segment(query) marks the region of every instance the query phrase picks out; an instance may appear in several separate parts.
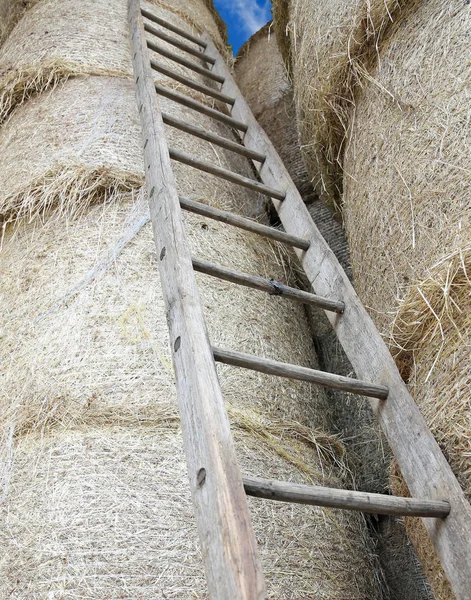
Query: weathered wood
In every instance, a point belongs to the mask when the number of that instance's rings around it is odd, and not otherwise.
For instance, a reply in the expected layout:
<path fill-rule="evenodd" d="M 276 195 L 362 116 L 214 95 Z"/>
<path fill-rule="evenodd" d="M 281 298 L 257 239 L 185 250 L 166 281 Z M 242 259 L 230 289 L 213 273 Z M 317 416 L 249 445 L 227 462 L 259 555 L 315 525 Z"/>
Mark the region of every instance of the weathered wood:
<path fill-rule="evenodd" d="M 239 143 L 233 141 L 227 138 L 220 136 L 200 127 L 191 124 L 180 120 L 170 115 L 163 113 L 163 117 L 164 123 L 168 125 L 190 134 L 231 151 L 251 159 L 263 162 L 264 156 L 247 148 Z"/>
<path fill-rule="evenodd" d="M 170 148 L 169 152 L 172 159 L 207 173 L 209 173 L 236 184 L 260 193 L 280 200 L 284 198 L 284 193 L 256 181 L 223 168 L 200 160 L 190 155 Z"/>
<path fill-rule="evenodd" d="M 163 65 L 152 60 L 151 65 L 152 69 L 166 76 L 206 95 L 213 97 L 222 102 L 233 105 L 235 100 L 210 87 L 200 83 L 192 79 L 178 73 L 168 68 Z"/>
<path fill-rule="evenodd" d="M 217 110 L 211 108 L 183 94 L 177 92 L 159 84 L 155 84 L 155 89 L 157 93 L 180 104 L 206 115 L 227 125 L 241 131 L 245 132 L 247 128 L 245 124 Z"/>
<path fill-rule="evenodd" d="M 219 83 L 223 83 L 224 79 L 211 71 L 211 70 L 172 52 L 159 45 L 147 40 L 147 47 L 154 52 L 171 60 L 187 68 Z"/>
<path fill-rule="evenodd" d="M 182 428 L 191 491 L 206 569 L 209 592 L 212 598 L 231 600 L 264 600 L 266 594 L 260 563 L 232 438 L 204 320 L 166 141 L 146 45 L 139 0 L 129 0 L 129 17 L 137 102 L 141 121 L 146 179 L 151 215 L 171 342 Z"/>
<path fill-rule="evenodd" d="M 389 391 L 387 387 L 378 385 L 363 381 L 292 364 L 284 363 L 258 356 L 243 353 L 231 350 L 220 349 L 213 346 L 213 352 L 215 360 L 222 363 L 257 371 L 271 375 L 309 382 L 330 388 L 375 398 L 387 401 Z"/>
<path fill-rule="evenodd" d="M 269 139 L 257 122 L 210 38 L 205 33 L 203 39 L 207 44 L 207 52 L 217 59 L 213 71 L 226 79 L 221 91 L 237 98 L 231 114 L 250 125 L 243 142 L 246 146 L 264 154 L 268 157 L 259 170 L 262 179 L 266 184 L 279 186 L 287 190 L 284 202 L 273 201 L 285 229 L 288 233 L 310 240 L 311 246 L 307 252 L 297 254 L 315 292 L 326 297 L 341 297 L 347 305 L 343 316 L 326 313 L 358 377 L 377 382 L 390 388 L 387 402 L 370 401 L 382 427 L 412 495 L 433 500 L 447 500 L 451 507 L 450 514 L 444 521 L 425 519 L 424 523 L 456 596 L 459 600 L 468 600 L 471 587 L 471 507 L 452 471 L 403 381 L 386 346 L 333 253 L 319 232 L 290 177 Z"/>
<path fill-rule="evenodd" d="M 144 9 L 141 9 L 141 14 L 146 18 L 185 38 L 186 39 L 193 42 L 203 48 L 206 48 L 206 43 L 199 37 L 193 36 L 193 35 L 150 12 Z"/>
<path fill-rule="evenodd" d="M 243 273 L 205 261 L 197 259 L 193 259 L 193 266 L 196 271 L 227 281 L 240 285 L 265 292 L 271 295 L 282 296 L 286 298 L 298 301 L 303 303 L 339 313 L 343 312 L 344 308 L 343 302 L 335 301 L 318 296 L 305 291 L 290 287 L 275 281 L 256 276 Z"/>
<path fill-rule="evenodd" d="M 306 251 L 309 247 L 309 242 L 295 236 L 290 235 L 271 227 L 263 225 L 230 212 L 221 210 L 205 204 L 181 197 L 180 198 L 180 205 L 184 210 L 222 222 L 257 234 Z"/>
<path fill-rule="evenodd" d="M 215 59 L 185 43 L 171 36 L 147 23 L 144 23 L 144 27 L 145 31 L 166 42 L 210 64 L 214 64 Z"/>
<path fill-rule="evenodd" d="M 357 511 L 367 513 L 401 516 L 410 516 L 436 518 L 446 518 L 451 510 L 449 502 L 425 500 L 391 496 L 383 494 L 369 493 L 306 485 L 248 477 L 243 477 L 243 483 L 247 495 L 266 499 Z"/>

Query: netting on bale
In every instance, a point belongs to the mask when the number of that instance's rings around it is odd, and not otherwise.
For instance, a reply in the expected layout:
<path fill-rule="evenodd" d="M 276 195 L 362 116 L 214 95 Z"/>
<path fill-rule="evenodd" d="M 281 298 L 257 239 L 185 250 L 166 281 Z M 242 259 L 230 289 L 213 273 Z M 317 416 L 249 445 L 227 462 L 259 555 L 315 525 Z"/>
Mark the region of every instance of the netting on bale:
<path fill-rule="evenodd" d="M 469 162 L 471 104 L 470 100 L 471 66 L 469 50 L 470 6 L 454 2 L 409 2 L 396 17 L 379 47 L 379 61 L 370 65 L 368 76 L 356 97 L 345 158 L 344 195 L 344 212 L 357 288 L 381 332 L 389 339 L 399 367 L 428 423 L 468 496 L 470 492 L 469 346 L 470 340 L 468 313 L 470 309 L 469 251 L 471 202 L 471 173 Z M 444 575 L 432 560 L 433 552 L 425 534 L 416 535 L 416 522 L 410 521 L 409 528 L 422 555 L 437 597 L 449 599 L 451 592 L 443 587 Z"/>
<path fill-rule="evenodd" d="M 346 133 L 352 107 L 354 103 L 354 89 L 365 73 L 364 64 L 372 54 L 376 54 L 376 47 L 393 18 L 393 13 L 400 8 L 401 0 L 324 0 L 316 3 L 305 0 L 274 0 L 274 18 L 281 52 L 292 76 L 300 138 L 307 168 L 319 195 L 329 202 L 340 203 L 342 191 L 343 157 Z"/>
<path fill-rule="evenodd" d="M 207 597 L 182 452 L 165 315 L 145 197 L 140 189 L 144 177 L 139 124 L 132 80 L 92 70 L 90 76 L 77 76 L 16 106 L 0 130 L 2 161 L 0 166 L 2 230 L 0 260 L 1 282 L 1 429 L 4 442 L 0 473 L 2 477 L 0 595 L 10 598 L 61 596 L 87 598 L 114 596 L 153 598 L 157 595 L 202 598 Z M 218 370 L 243 472 L 262 476 L 343 487 L 345 474 L 342 442 L 329 432 L 329 401 L 323 389 L 221 365 Z M 249 503 L 271 597 L 381 598 L 362 515 L 253 500 Z M 317 365 L 301 306 L 198 274 L 197 279 L 212 341 L 218 345 L 309 366 Z M 292 271 L 284 250 L 253 235 L 195 216 L 184 216 L 194 256 L 289 283 Z M 180 193 L 197 200 L 244 213 L 258 203 L 257 195 L 181 165 L 174 165 Z M 170 145 L 249 176 L 249 166 L 234 155 L 169 129 Z M 213 132 L 230 135 L 212 121 L 161 99 L 163 110 Z"/>

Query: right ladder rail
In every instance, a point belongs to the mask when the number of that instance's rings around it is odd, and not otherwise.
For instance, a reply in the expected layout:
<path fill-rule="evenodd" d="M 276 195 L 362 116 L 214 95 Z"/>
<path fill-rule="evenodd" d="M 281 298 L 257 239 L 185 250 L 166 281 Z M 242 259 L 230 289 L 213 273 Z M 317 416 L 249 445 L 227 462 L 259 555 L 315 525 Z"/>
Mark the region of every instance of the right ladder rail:
<path fill-rule="evenodd" d="M 325 312 L 358 377 L 386 386 L 389 390 L 388 400 L 371 399 L 370 403 L 382 427 L 412 495 L 416 497 L 448 501 L 450 505 L 450 514 L 442 520 L 427 519 L 423 521 L 457 598 L 468 599 L 471 586 L 471 507 L 450 467 L 402 379 L 389 351 L 335 256 L 316 227 L 300 195 L 268 137 L 256 120 L 209 35 L 203 34 L 202 39 L 208 53 L 217 59 L 212 71 L 225 80 L 220 91 L 236 98 L 231 115 L 249 125 L 244 137 L 244 145 L 267 156 L 258 171 L 264 184 L 287 191 L 283 201 L 272 199 L 286 232 L 308 240 L 310 244 L 308 251 L 295 250 L 315 293 L 327 297 L 341 298 L 346 306 L 343 315 Z"/>

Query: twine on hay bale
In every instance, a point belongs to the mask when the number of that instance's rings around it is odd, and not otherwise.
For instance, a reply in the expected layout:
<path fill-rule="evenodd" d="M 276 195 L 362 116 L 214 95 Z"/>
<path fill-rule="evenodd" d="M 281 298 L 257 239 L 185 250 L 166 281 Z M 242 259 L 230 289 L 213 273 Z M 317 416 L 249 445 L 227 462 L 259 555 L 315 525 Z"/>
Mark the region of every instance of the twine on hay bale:
<path fill-rule="evenodd" d="M 342 192 L 342 166 L 346 132 L 354 99 L 354 89 L 365 73 L 364 64 L 376 50 L 384 32 L 394 18 L 394 14 L 400 7 L 400 0 L 374 0 L 366 2 L 358 0 L 328 0 L 313 3 L 308 0 L 274 0 L 274 19 L 281 51 L 292 77 L 301 144 L 307 168 L 319 195 L 327 201 L 339 204 Z"/>
<path fill-rule="evenodd" d="M 103 0 L 41 0 L 26 12 L 0 51 L 0 123 L 25 99 L 56 85 L 70 77 L 88 74 L 124 77 L 132 77 L 132 68 L 129 44 L 129 27 L 127 19 L 127 0 L 119 0 L 111 4 Z M 158 10 L 160 17 L 193 34 L 199 34 L 203 29 L 196 27 L 195 20 L 201 12 L 203 23 L 207 25 L 219 46 L 225 48 L 221 37 L 208 22 L 210 12 L 206 0 L 194 0 L 179 7 L 168 5 L 160 1 L 144 2 L 143 6 L 152 12 Z M 159 62 L 171 67 L 174 71 L 188 75 L 188 70 L 164 57 L 158 57 Z M 175 53 L 175 48 L 163 41 L 158 41 L 160 45 Z M 152 39 L 152 34 L 147 34 L 148 39 Z M 29 44 L 24 44 L 26 38 Z"/>
<path fill-rule="evenodd" d="M 469 496 L 469 403 L 466 399 L 469 382 L 466 359 L 469 355 L 469 323 L 465 315 L 469 314 L 469 243 L 471 227 L 471 171 L 469 167 L 471 62 L 462 56 L 469 51 L 470 7 L 456 1 L 445 4 L 434 0 L 430 2 L 411 2 L 399 13 L 379 46 L 379 63 L 372 64 L 355 99 L 344 165 L 344 215 L 349 241 L 357 291 L 397 356 L 397 362 L 414 396 L 464 489 Z M 443 573 L 429 557 L 434 554 L 426 536 L 415 534 L 416 523 L 408 522 L 408 529 L 424 559 L 434 592 L 438 598 L 451 598 L 442 588 Z"/>
<path fill-rule="evenodd" d="M 177 424 L 174 387 L 165 314 L 146 202 L 137 191 L 143 176 L 138 117 L 131 80 L 100 77 L 76 78 L 18 107 L 0 132 L 5 197 L 17 199 L 3 234 L 0 268 L 3 281 L 0 360 L 2 364 L 2 425 L 5 437 L 13 442 L 13 465 L 4 469 L 8 487 L 2 508 L 8 526 L 0 531 L 4 551 L 0 564 L 0 595 L 13 598 L 54 592 L 90 598 L 125 591 L 127 595 L 154 598 L 156 593 L 204 599 L 206 592 Z M 328 432 L 329 402 L 323 390 L 309 385 L 219 365 L 218 372 L 229 411 L 242 469 L 249 474 L 342 486 L 345 474 L 342 443 Z M 362 515 L 252 500 L 250 506 L 271 595 L 280 598 L 308 595 L 359 599 L 380 597 Z M 315 367 L 316 363 L 301 306 L 198 274 L 201 298 L 214 344 Z M 291 280 L 290 268 L 279 247 L 259 237 L 188 213 L 185 222 L 194 256 L 287 282 Z M 60 202 L 60 190 L 44 205 L 44 190 L 29 184 L 55 167 L 72 172 L 80 165 L 120 175 L 91 201 L 86 184 L 73 198 L 74 205 Z M 252 204 L 258 196 L 183 166 L 174 165 L 180 194 L 236 210 Z M 237 157 L 169 129 L 173 144 L 219 164 L 245 172 Z M 215 123 L 162 100 L 165 110 L 218 133 L 222 130 Z M 28 159 L 38 147 L 45 151 L 32 171 Z M 23 155 L 23 163 L 14 165 L 8 158 Z"/>

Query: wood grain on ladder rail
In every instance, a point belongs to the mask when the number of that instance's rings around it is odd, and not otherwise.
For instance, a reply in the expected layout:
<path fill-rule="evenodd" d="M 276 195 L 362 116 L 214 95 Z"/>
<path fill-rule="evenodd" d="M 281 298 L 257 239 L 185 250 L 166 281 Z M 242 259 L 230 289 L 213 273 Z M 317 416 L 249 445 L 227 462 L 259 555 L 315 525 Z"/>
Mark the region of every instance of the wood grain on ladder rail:
<path fill-rule="evenodd" d="M 231 434 L 201 307 L 172 170 L 161 115 L 159 110 L 144 32 L 139 0 L 128 0 L 132 50 L 137 99 L 142 127 L 147 186 L 163 293 L 165 299 L 180 408 L 181 421 L 191 489 L 206 570 L 209 592 L 212 598 L 220 600 L 260 600 L 267 598 L 256 543 L 249 516 L 247 501 L 237 463 Z"/>

